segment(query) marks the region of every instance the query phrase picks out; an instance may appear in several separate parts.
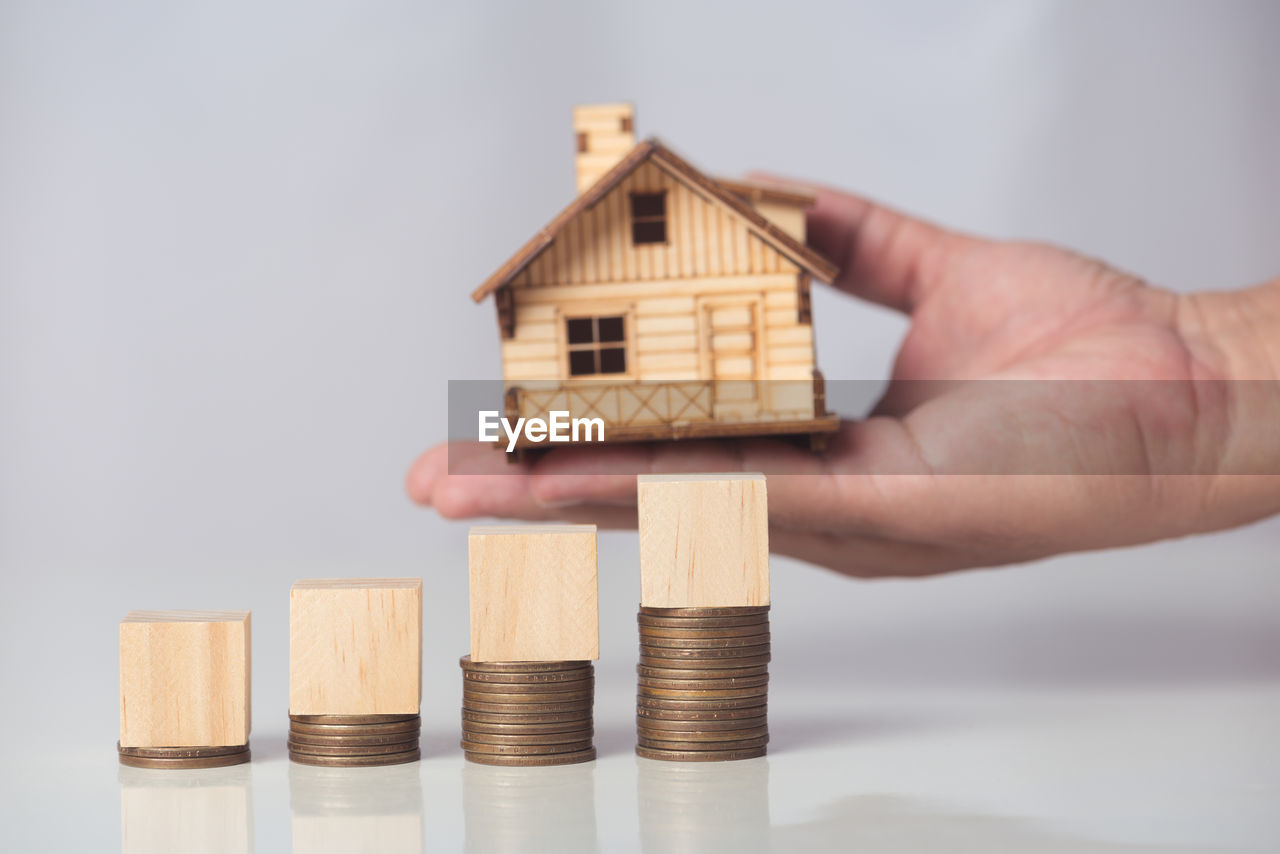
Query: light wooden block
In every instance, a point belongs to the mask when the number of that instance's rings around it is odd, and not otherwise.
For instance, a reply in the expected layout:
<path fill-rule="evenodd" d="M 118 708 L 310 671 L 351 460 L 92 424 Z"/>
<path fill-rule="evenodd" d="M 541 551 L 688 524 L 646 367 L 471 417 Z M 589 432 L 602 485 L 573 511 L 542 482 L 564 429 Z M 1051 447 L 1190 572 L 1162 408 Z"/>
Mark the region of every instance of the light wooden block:
<path fill-rule="evenodd" d="M 248 743 L 250 731 L 250 613 L 246 611 L 132 611 L 120 623 L 120 745 L 130 747 L 233 746 Z"/>
<path fill-rule="evenodd" d="M 599 657 L 597 534 L 595 525 L 473 526 L 469 536 L 471 657 L 476 661 L 539 661 L 594 660 Z"/>
<path fill-rule="evenodd" d="M 731 474 L 640 475 L 637 479 L 642 591 L 641 604 L 652 607 L 736 607 L 769 605 L 768 520 L 766 484 L 764 474 Z"/>
<path fill-rule="evenodd" d="M 421 697 L 422 581 L 415 578 L 389 579 L 314 579 L 295 582 L 290 593 L 290 714 L 419 714 Z"/>

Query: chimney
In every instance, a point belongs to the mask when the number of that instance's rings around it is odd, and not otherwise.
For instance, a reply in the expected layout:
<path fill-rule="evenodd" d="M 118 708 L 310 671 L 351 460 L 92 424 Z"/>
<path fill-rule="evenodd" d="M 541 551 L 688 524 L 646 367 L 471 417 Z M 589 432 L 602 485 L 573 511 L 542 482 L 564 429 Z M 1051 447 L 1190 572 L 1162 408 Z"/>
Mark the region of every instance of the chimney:
<path fill-rule="evenodd" d="M 575 163 L 577 192 L 581 194 L 624 157 L 635 145 L 633 105 L 627 103 L 576 106 L 573 111 L 573 126 L 575 133 L 576 148 Z"/>

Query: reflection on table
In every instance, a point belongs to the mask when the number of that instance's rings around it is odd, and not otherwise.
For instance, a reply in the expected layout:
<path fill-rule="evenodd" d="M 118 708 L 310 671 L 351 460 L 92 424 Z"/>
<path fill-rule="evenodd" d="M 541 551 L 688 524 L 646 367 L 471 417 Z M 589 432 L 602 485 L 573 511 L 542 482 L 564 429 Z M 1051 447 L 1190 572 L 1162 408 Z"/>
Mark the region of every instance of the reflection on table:
<path fill-rule="evenodd" d="M 290 763 L 289 776 L 293 849 L 294 854 L 352 854 L 357 851 L 372 854 L 421 854 L 424 848 L 423 802 L 419 763 L 367 768 L 316 767 Z"/>
<path fill-rule="evenodd" d="M 196 770 L 161 770 L 120 767 L 122 851 L 126 854 L 246 854 L 253 851 L 252 779 L 249 764 L 230 767 Z"/>
<path fill-rule="evenodd" d="M 638 770 L 637 792 L 642 850 L 646 852 L 703 852 L 715 850 L 733 851 L 737 854 L 762 854 L 770 851 L 769 766 L 766 758 L 729 762 L 685 763 L 637 758 Z"/>
<path fill-rule="evenodd" d="M 466 762 L 462 773 L 465 822 L 465 850 L 474 854 L 497 852 L 504 854 L 553 851 L 559 854 L 595 854 L 599 849 L 595 810 L 594 763 L 544 767 L 495 767 Z"/>

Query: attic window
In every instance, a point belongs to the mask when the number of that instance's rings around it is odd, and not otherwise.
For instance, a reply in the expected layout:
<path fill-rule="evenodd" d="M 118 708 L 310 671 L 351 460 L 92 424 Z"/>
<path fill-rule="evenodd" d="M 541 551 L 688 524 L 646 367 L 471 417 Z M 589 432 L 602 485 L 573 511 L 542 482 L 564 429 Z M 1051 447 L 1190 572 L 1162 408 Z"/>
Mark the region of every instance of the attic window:
<path fill-rule="evenodd" d="M 583 317 L 566 319 L 569 369 L 570 376 L 586 376 L 606 374 L 621 374 L 626 372 L 625 327 L 625 316 L 608 316 L 604 317 Z"/>
<path fill-rule="evenodd" d="M 663 243 L 667 243 L 665 192 L 655 193 L 632 193 L 630 197 L 631 207 L 633 245 Z"/>

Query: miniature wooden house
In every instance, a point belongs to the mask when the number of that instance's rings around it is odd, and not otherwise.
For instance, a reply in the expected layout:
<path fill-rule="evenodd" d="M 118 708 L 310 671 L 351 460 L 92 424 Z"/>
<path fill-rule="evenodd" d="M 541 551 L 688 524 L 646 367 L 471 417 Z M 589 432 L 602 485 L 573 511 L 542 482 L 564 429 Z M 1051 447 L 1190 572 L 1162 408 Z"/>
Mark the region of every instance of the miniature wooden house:
<path fill-rule="evenodd" d="M 471 295 L 478 302 L 494 295 L 501 334 L 507 416 L 547 418 L 554 409 L 603 421 L 608 442 L 752 435 L 808 435 L 818 448 L 839 419 L 825 411 L 822 378 L 815 365 L 809 294 L 812 279 L 830 281 L 835 268 L 804 245 L 805 209 L 813 204 L 813 195 L 796 189 L 707 177 L 655 139 L 635 143 L 630 104 L 578 107 L 574 112 L 578 196 Z"/>

